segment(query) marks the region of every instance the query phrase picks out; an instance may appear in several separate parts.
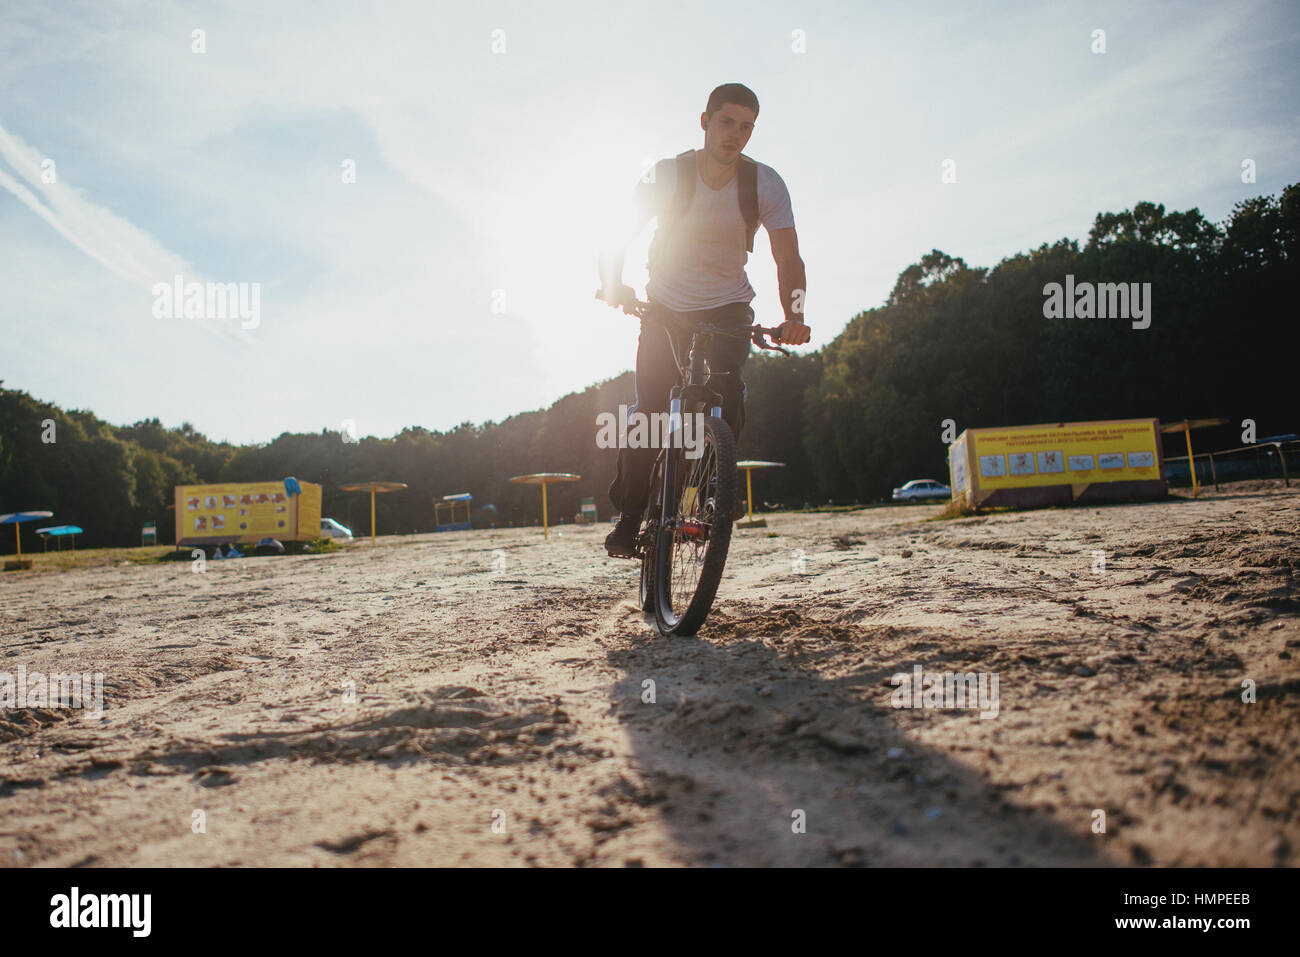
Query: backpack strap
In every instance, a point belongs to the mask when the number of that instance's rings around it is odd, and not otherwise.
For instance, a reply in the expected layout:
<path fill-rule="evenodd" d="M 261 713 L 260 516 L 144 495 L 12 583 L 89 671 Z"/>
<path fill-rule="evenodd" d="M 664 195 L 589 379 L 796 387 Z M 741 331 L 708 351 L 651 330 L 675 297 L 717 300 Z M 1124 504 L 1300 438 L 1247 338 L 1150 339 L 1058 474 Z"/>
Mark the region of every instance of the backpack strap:
<path fill-rule="evenodd" d="M 754 248 L 754 241 L 759 223 L 759 210 L 757 186 L 757 163 L 742 153 L 737 173 L 739 202 L 746 229 L 746 244 L 747 252 L 752 253 Z"/>

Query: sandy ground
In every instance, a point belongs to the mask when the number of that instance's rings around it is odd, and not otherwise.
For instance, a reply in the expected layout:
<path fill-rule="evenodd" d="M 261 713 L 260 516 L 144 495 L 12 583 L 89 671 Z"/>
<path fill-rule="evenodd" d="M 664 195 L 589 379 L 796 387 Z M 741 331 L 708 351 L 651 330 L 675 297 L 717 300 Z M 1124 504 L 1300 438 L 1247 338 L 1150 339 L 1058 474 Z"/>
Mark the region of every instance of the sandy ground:
<path fill-rule="evenodd" d="M 599 544 L 609 526 L 564 528 L 547 542 L 532 528 L 393 538 L 327 555 L 211 562 L 198 574 L 186 563 L 0 576 L 0 672 L 103 672 L 107 710 L 99 717 L 65 709 L 0 710 L 0 865 L 1148 865 L 1296 865 L 1300 830 L 1300 622 L 1294 575 L 1300 552 L 1300 491 L 1271 487 L 1157 504 L 1013 513 L 927 524 L 933 506 L 771 517 L 769 529 L 738 531 L 714 615 L 696 639 L 662 639 L 633 602 L 638 566 L 605 558 Z M 962 709 L 893 709 L 891 675 L 924 670 L 997 674 L 1001 701 L 995 719 Z M 1254 681 L 1257 701 L 1242 703 L 1244 680 Z"/>

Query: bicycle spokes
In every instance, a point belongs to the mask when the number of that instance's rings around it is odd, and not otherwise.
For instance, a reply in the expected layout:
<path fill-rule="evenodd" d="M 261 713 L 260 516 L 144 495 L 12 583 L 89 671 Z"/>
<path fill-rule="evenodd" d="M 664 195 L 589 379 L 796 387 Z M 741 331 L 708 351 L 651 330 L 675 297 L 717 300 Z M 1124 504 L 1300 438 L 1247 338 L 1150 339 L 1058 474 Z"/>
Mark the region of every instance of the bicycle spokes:
<path fill-rule="evenodd" d="M 709 544 L 714 517 L 714 495 L 717 485 L 717 458 L 711 443 L 706 442 L 699 457 L 694 460 L 682 459 L 681 463 L 687 470 L 678 502 L 679 508 L 674 521 L 671 564 L 671 601 L 673 613 L 682 615 L 695 595 Z"/>

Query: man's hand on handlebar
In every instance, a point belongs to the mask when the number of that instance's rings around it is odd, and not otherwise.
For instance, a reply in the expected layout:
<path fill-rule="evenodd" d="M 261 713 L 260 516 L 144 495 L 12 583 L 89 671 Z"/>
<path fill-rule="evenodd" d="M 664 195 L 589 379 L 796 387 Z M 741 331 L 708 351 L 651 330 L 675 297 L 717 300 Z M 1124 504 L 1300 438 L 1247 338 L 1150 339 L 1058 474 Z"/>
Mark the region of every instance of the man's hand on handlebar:
<path fill-rule="evenodd" d="M 780 343 L 786 345 L 799 345 L 806 344 L 810 338 L 810 329 L 803 321 L 786 320 L 778 329 L 775 339 Z"/>
<path fill-rule="evenodd" d="M 741 335 L 751 335 L 755 345 L 787 354 L 781 345 L 803 345 L 810 341 L 810 329 L 803 321 L 787 320 L 778 327 L 769 328 L 760 326 L 744 327 L 738 330 Z M 611 290 L 597 289 L 596 298 L 622 310 L 629 315 L 645 318 L 649 304 L 638 301 L 633 287 L 621 284 Z M 711 331 L 715 334 L 733 334 L 728 332 Z M 770 337 L 772 344 L 768 344 L 766 337 Z M 667 322 L 667 316 L 663 316 L 661 320 Z"/>
<path fill-rule="evenodd" d="M 633 313 L 637 304 L 636 291 L 631 287 L 622 283 L 610 290 L 599 289 L 596 297 L 612 306 L 622 308 L 624 312 Z"/>

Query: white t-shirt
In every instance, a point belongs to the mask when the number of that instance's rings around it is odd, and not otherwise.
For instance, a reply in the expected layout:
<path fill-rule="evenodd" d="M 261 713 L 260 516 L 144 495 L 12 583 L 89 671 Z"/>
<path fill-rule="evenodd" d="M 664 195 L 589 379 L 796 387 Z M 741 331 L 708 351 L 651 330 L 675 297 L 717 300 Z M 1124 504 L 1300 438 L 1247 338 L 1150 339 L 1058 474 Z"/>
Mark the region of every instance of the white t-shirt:
<path fill-rule="evenodd" d="M 709 309 L 734 302 L 750 302 L 755 296 L 744 269 L 747 259 L 745 224 L 738 198 L 738 174 L 719 190 L 712 189 L 702 179 L 696 167 L 697 180 L 690 207 L 675 228 L 670 246 L 658 250 L 648 272 L 647 297 L 673 310 L 683 312 Z M 757 198 L 760 224 L 767 230 L 794 227 L 791 199 L 783 181 L 773 168 L 757 162 Z M 676 159 L 670 158 L 657 162 L 651 183 L 639 183 L 635 192 L 639 208 L 648 216 L 669 212 L 676 187 Z M 664 222 L 661 214 L 655 239 Z"/>

